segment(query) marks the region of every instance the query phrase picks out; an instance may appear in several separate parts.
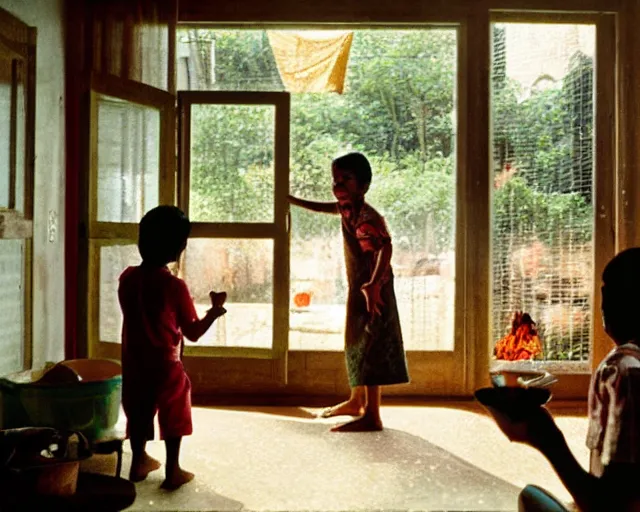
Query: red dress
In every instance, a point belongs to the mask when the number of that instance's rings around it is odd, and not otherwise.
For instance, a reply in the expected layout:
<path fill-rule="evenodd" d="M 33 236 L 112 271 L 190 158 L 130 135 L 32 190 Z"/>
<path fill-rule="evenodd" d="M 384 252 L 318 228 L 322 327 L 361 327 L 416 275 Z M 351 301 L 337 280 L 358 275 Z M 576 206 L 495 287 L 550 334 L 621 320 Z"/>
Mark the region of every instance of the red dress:
<path fill-rule="evenodd" d="M 150 440 L 154 438 L 153 420 L 157 412 L 161 439 L 180 437 L 192 434 L 191 403 L 191 385 L 180 358 L 182 339 L 181 327 L 190 324 L 198 319 L 192 298 L 184 281 L 172 275 L 166 267 L 142 266 L 130 267 L 121 274 L 118 294 L 123 316 L 122 346 L 123 390 L 123 406 L 127 419 L 127 435 Z"/>

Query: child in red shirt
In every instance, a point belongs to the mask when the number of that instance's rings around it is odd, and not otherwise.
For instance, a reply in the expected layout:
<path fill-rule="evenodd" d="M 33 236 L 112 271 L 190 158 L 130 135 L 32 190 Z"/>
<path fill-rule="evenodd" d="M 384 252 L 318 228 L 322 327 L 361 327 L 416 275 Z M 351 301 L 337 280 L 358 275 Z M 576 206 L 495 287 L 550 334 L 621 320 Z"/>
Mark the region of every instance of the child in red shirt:
<path fill-rule="evenodd" d="M 166 265 L 177 260 L 186 247 L 191 228 L 189 220 L 180 209 L 172 206 L 160 206 L 148 212 L 140 222 L 138 246 L 142 259 L 141 265 L 127 268 L 121 275 L 118 293 L 123 316 L 122 344 L 123 406 L 127 419 L 127 435 L 130 440 L 133 454 L 130 475 L 130 481 L 143 481 L 150 472 L 160 467 L 160 462 L 146 454 L 146 442 L 154 438 L 154 416 L 158 413 L 160 436 L 166 444 L 166 477 L 162 488 L 175 489 L 193 479 L 195 475 L 180 468 L 179 455 L 182 436 L 192 434 L 191 405 L 191 385 L 181 360 L 181 349 L 184 336 L 195 342 L 206 332 L 216 319 L 226 312 L 218 295 L 211 292 L 212 307 L 203 318 L 199 319 L 188 289 L 184 281 L 172 275 Z"/>

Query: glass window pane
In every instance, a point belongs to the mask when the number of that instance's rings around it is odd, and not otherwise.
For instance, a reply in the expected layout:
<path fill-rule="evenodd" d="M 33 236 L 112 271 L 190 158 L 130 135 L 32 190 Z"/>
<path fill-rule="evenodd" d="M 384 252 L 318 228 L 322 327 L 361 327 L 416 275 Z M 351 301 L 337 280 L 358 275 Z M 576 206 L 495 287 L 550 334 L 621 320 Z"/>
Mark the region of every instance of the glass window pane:
<path fill-rule="evenodd" d="M 191 220 L 201 222 L 274 222 L 274 153 L 275 107 L 271 105 L 246 106 L 240 105 L 192 105 L 191 110 L 191 159 L 189 213 Z"/>
<path fill-rule="evenodd" d="M 135 33 L 134 37 L 138 46 L 138 50 L 137 57 L 134 61 L 133 79 L 139 79 L 141 82 L 163 90 L 168 90 L 168 68 L 167 63 L 169 34 L 170 32 L 167 26 L 162 24 L 145 23 L 138 25 L 137 23 L 134 29 Z"/>
<path fill-rule="evenodd" d="M 24 212 L 25 195 L 26 157 L 26 108 L 25 85 L 25 71 L 21 61 L 17 61 L 16 100 L 16 173 L 15 196 L 15 209 L 20 212 Z"/>
<path fill-rule="evenodd" d="M 141 260 L 136 244 L 130 245 L 121 245 L 105 246 L 100 248 L 99 291 L 99 338 L 101 342 L 121 343 L 122 316 L 117 293 L 120 275 L 129 266 L 139 265 Z"/>
<path fill-rule="evenodd" d="M 110 97 L 100 96 L 98 102 L 98 203 L 97 220 L 103 222 L 138 222 L 145 212 L 158 205 L 159 193 L 160 114 L 158 110 Z"/>
<path fill-rule="evenodd" d="M 216 321 L 206 334 L 196 344 L 200 346 L 210 346 L 272 348 L 273 332 L 273 240 L 217 239 L 190 239 L 181 262 L 182 272 L 196 305 L 197 312 L 202 317 L 210 307 L 210 300 L 208 295 L 211 290 L 227 292 L 226 315 Z"/>
<path fill-rule="evenodd" d="M 0 240 L 0 375 L 23 370 L 24 346 L 24 308 L 25 244 L 25 240 Z"/>
<path fill-rule="evenodd" d="M 537 357 L 546 361 L 588 361 L 591 345 L 590 330 L 593 263 L 594 80 L 595 27 L 590 25 L 554 24 L 508 24 L 493 24 L 492 100 L 494 175 L 494 188 L 492 200 L 493 292 L 493 344 L 510 332 L 512 315 L 518 310 L 528 312 L 537 324 L 543 351 Z"/>
<path fill-rule="evenodd" d="M 292 207 L 292 226 L 290 275 L 291 287 L 289 333 L 289 345 L 291 350 L 341 350 L 344 346 L 344 335 L 346 312 L 347 283 L 340 221 L 338 217 L 316 214 Z M 330 190 L 330 177 L 324 186 Z"/>
<path fill-rule="evenodd" d="M 11 74 L 8 72 L 6 76 L 0 76 L 0 208 L 8 208 L 9 204 L 10 174 L 10 152 L 11 130 Z M 11 70 L 11 59 L 4 57 L 0 52 L 0 69 Z"/>
<path fill-rule="evenodd" d="M 197 28 L 180 28 L 176 32 L 176 69 L 178 90 L 266 91 L 285 91 L 266 31 L 262 30 L 212 30 Z"/>

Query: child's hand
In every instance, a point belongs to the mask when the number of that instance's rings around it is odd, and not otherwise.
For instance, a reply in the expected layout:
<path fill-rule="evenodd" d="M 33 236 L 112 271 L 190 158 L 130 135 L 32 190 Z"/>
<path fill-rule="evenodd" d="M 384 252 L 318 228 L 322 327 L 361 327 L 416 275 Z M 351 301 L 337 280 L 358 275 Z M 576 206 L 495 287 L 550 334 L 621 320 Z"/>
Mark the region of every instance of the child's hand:
<path fill-rule="evenodd" d="M 377 315 L 381 315 L 381 308 L 384 304 L 384 303 L 381 297 L 381 288 L 379 284 L 375 282 L 373 283 L 370 282 L 362 286 L 361 290 L 365 297 L 367 306 L 367 310 L 371 317 L 371 321 Z"/>
<path fill-rule="evenodd" d="M 227 310 L 224 307 L 220 306 L 218 307 L 212 307 L 208 312 L 209 315 L 212 315 L 214 320 L 226 314 Z"/>
<path fill-rule="evenodd" d="M 211 308 L 212 313 L 213 311 L 213 315 L 215 318 L 219 318 L 227 313 L 227 310 L 221 306 L 217 308 Z"/>
<path fill-rule="evenodd" d="M 209 295 L 211 302 L 212 308 L 222 308 L 222 307 L 226 301 L 227 297 L 227 293 L 225 292 L 220 292 L 218 293 L 214 291 L 210 291 Z"/>
<path fill-rule="evenodd" d="M 548 410 L 543 406 L 531 411 L 531 415 L 520 421 L 513 421 L 505 414 L 495 410 L 491 411 L 494 418 L 499 427 L 510 441 L 526 444 L 541 450 L 548 446 L 554 446 L 561 438 L 562 434 Z"/>

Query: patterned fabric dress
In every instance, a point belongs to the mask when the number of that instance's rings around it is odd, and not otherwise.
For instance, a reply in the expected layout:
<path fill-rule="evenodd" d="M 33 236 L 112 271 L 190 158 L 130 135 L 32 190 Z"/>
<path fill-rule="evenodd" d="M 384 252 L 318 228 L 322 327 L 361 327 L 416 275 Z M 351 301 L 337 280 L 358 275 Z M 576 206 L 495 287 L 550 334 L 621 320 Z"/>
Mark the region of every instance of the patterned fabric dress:
<path fill-rule="evenodd" d="M 365 202 L 354 222 L 349 219 L 350 215 L 340 206 L 346 266 L 349 289 L 347 300 L 347 311 L 345 341 L 346 366 L 351 387 L 367 385 L 387 385 L 407 383 L 409 379 L 396 300 L 393 285 L 393 275 L 390 265 L 381 279 L 381 297 L 383 302 L 380 315 L 376 315 L 373 321 L 367 310 L 366 299 L 360 288 L 370 280 L 376 265 L 376 252 L 386 244 L 391 244 L 391 239 L 382 216 Z M 374 248 L 375 252 L 362 250 L 368 246 Z"/>
<path fill-rule="evenodd" d="M 589 425 L 586 445 L 591 450 L 591 473 L 600 477 L 605 467 L 612 462 L 633 465 L 640 465 L 640 369 L 640 347 L 634 343 L 627 343 L 613 349 L 600 364 L 591 381 L 589 392 Z"/>

